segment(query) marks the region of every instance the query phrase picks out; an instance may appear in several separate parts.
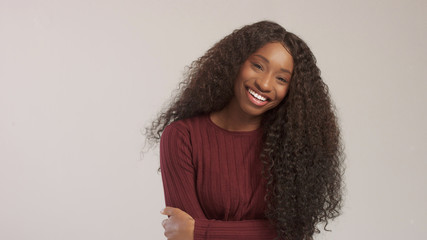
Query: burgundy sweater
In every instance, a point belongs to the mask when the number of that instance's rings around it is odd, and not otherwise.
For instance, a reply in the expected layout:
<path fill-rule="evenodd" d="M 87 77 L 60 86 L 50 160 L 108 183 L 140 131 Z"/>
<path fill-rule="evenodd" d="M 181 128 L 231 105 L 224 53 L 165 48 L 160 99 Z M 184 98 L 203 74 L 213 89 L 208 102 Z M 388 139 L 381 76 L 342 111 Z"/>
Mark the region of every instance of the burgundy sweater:
<path fill-rule="evenodd" d="M 174 122 L 165 128 L 161 138 L 160 149 L 160 160 L 166 205 L 182 209 L 195 219 L 194 240 L 225 240 L 229 239 L 262 240 L 270 240 L 277 236 L 274 228 L 264 216 L 264 212 L 266 205 L 264 200 L 265 192 L 265 182 L 261 174 L 262 163 L 259 158 L 261 147 L 262 129 L 246 132 L 227 131 L 212 123 L 208 115 L 204 115 Z"/>

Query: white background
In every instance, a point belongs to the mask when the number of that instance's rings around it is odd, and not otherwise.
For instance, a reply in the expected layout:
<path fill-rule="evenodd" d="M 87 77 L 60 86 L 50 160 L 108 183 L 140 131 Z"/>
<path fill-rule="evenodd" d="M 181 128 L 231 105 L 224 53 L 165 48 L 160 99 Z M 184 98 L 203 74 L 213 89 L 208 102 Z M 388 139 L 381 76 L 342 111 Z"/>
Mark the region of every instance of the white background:
<path fill-rule="evenodd" d="M 346 147 L 346 199 L 343 215 L 330 225 L 332 232 L 320 235 L 317 239 L 344 239 L 349 240 L 372 239 L 424 239 L 427 234 L 427 153 L 427 82 L 427 49 L 427 2 L 423 0 L 401 1 L 356 0 L 352 1 L 252 1 L 208 0 L 160 1 L 103 0 L 45 1 L 0 0 L 0 240 L 73 240 L 164 239 L 159 211 L 164 205 L 161 177 L 157 172 L 159 162 L 156 150 L 145 154 L 141 161 L 140 152 L 144 141 L 141 131 L 164 105 L 182 77 L 184 67 L 199 57 L 211 46 L 233 30 L 247 24 L 266 19 L 275 21 L 306 40 L 314 53 L 337 107 Z"/>

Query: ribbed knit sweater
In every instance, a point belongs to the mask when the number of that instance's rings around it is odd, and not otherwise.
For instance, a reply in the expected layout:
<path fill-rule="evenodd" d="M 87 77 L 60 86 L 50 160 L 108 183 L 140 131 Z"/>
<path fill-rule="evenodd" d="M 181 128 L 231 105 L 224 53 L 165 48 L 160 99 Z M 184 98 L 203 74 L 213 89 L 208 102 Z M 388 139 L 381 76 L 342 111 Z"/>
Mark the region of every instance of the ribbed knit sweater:
<path fill-rule="evenodd" d="M 265 182 L 262 177 L 261 172 L 262 164 L 259 158 L 261 147 L 262 129 L 246 132 L 228 131 L 214 124 L 208 115 L 204 115 L 174 122 L 165 128 L 161 138 L 160 149 L 160 159 L 166 206 L 176 207 L 186 212 L 195 219 L 194 240 L 225 240 L 229 239 L 262 240 L 270 240 L 277 236 L 274 228 L 264 216 L 265 205 Z"/>

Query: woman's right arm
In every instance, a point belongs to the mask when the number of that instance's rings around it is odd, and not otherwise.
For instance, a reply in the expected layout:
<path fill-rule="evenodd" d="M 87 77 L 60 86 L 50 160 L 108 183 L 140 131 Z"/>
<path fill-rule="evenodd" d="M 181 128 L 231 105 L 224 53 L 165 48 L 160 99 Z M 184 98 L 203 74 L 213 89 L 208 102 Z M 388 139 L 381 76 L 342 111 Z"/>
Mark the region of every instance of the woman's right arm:
<path fill-rule="evenodd" d="M 174 126 L 169 126 L 163 132 L 160 145 L 160 162 L 165 196 L 166 206 L 169 206 L 181 209 L 190 215 L 195 219 L 194 240 L 231 240 L 242 239 L 251 240 L 274 239 L 277 235 L 275 230 L 268 220 L 219 221 L 207 219 L 200 205 L 196 191 L 196 177 L 191 155 L 191 147 L 189 133 L 182 129 L 178 129 Z"/>

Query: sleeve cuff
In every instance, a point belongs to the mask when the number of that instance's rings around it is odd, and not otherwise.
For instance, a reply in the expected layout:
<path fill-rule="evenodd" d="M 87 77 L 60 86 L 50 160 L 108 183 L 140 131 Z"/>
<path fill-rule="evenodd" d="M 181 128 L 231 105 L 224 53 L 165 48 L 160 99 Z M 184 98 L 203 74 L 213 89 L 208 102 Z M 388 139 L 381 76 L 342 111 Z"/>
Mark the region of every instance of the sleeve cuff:
<path fill-rule="evenodd" d="M 203 240 L 207 239 L 207 234 L 209 227 L 209 220 L 199 219 L 195 219 L 194 236 L 194 240 Z"/>

